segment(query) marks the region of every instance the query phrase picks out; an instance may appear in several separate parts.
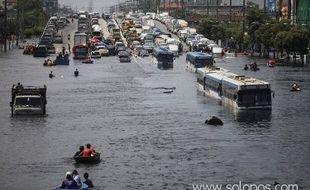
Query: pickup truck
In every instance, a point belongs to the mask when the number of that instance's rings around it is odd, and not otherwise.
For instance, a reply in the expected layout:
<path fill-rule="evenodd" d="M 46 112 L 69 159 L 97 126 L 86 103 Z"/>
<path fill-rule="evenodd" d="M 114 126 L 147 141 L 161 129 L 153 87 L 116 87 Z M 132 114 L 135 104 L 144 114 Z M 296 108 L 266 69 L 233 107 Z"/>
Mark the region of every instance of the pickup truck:
<path fill-rule="evenodd" d="M 46 113 L 46 103 L 47 105 L 46 96 L 46 91 L 47 89 L 45 84 L 43 87 L 33 86 L 24 86 L 19 83 L 17 84 L 19 85 L 13 85 L 11 90 L 11 97 L 12 99 L 10 103 L 11 109 L 11 116 L 18 115 L 45 115 Z"/>

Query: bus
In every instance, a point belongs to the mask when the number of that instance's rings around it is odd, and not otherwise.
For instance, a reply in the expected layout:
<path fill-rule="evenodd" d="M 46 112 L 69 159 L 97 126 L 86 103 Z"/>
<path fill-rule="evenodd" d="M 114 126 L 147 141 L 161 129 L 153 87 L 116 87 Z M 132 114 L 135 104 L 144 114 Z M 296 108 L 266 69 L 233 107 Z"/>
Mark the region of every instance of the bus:
<path fill-rule="evenodd" d="M 89 55 L 89 49 L 87 45 L 77 45 L 72 48 L 73 56 L 74 59 L 86 59 Z"/>
<path fill-rule="evenodd" d="M 156 65 L 157 63 L 157 67 L 160 69 L 168 69 L 173 68 L 173 65 L 174 57 L 173 53 L 168 50 L 168 49 L 160 47 L 156 47 L 158 48 L 154 48 L 153 53 L 153 60 Z"/>
<path fill-rule="evenodd" d="M 197 68 L 197 78 L 198 90 L 202 91 L 206 95 L 217 98 L 217 99 L 221 100 L 224 105 L 228 105 L 238 109 L 239 110 L 264 109 L 272 109 L 272 102 L 271 98 L 272 92 L 269 83 L 264 81 L 242 75 L 238 75 L 231 72 L 227 70 L 215 67 L 209 67 L 207 68 Z"/>
<path fill-rule="evenodd" d="M 196 73 L 198 68 L 200 68 L 208 66 L 213 66 L 214 61 L 213 56 L 207 53 L 197 52 L 188 52 L 186 56 L 186 69 L 192 72 L 194 72 Z"/>

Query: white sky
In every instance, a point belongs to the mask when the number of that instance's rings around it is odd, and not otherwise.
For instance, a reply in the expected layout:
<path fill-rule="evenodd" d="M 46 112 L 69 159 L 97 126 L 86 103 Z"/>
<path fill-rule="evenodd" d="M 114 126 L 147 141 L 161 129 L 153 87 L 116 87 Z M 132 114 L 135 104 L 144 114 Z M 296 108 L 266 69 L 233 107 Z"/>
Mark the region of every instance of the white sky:
<path fill-rule="evenodd" d="M 109 12 L 109 7 L 116 4 L 120 2 L 124 2 L 126 0 L 92 0 L 93 4 L 93 11 L 95 11 L 101 13 L 101 9 L 102 10 L 105 12 Z M 65 5 L 70 6 L 73 10 L 77 9 L 78 10 L 88 10 L 89 5 L 91 0 L 58 0 L 58 3 L 61 5 Z"/>

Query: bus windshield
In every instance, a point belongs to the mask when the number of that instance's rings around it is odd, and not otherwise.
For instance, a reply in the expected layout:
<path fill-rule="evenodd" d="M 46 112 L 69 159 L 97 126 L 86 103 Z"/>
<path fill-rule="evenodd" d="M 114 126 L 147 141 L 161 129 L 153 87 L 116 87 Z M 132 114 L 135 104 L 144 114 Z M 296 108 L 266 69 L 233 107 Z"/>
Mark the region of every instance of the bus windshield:
<path fill-rule="evenodd" d="M 252 89 L 250 90 L 242 90 L 238 92 L 238 98 L 237 103 L 238 101 L 238 106 L 242 107 L 261 106 L 266 106 L 271 105 L 271 90 L 269 89 Z"/>
<path fill-rule="evenodd" d="M 41 105 L 41 98 L 39 97 L 16 97 L 15 102 L 15 106 L 20 107 L 40 107 Z"/>

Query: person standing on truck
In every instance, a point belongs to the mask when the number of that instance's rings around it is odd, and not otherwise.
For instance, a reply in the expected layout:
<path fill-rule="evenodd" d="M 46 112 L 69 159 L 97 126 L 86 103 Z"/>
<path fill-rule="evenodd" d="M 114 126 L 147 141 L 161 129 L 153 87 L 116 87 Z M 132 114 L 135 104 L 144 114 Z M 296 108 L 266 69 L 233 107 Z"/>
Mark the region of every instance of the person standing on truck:
<path fill-rule="evenodd" d="M 65 47 L 63 45 L 62 50 L 62 54 L 64 57 L 65 53 Z"/>
<path fill-rule="evenodd" d="M 19 81 L 16 87 L 17 90 L 22 90 L 23 88 L 23 86 Z"/>

